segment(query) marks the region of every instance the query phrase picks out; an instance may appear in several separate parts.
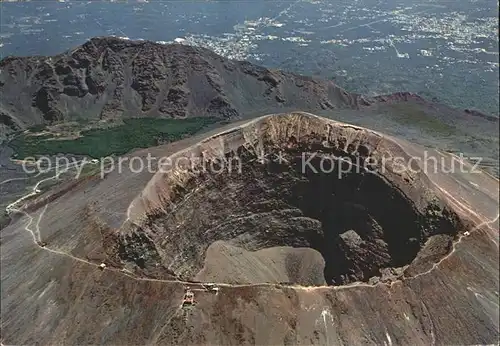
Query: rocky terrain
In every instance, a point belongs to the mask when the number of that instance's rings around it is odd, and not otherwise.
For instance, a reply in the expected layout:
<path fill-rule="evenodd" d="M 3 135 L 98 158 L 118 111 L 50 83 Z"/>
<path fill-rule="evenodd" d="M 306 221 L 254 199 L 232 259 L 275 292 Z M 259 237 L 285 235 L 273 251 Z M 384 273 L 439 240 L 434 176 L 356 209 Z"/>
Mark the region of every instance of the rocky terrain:
<path fill-rule="evenodd" d="M 331 82 L 265 68 L 246 62 L 228 60 L 206 49 L 175 44 L 166 45 L 145 41 L 132 41 L 111 37 L 93 38 L 75 49 L 53 57 L 7 57 L 0 62 L 0 84 L 2 96 L 0 107 L 0 124 L 11 129 L 22 128 L 30 125 L 78 119 L 111 119 L 119 117 L 162 117 L 215 116 L 223 118 L 234 118 L 274 111 L 277 107 L 314 110 L 354 107 L 365 102 L 360 96 L 349 94 Z"/>
<path fill-rule="evenodd" d="M 498 176 L 498 117 L 473 110 L 455 109 L 407 92 L 370 97 L 347 92 L 330 81 L 266 68 L 249 63 L 226 59 L 204 48 L 175 44 L 167 45 L 144 41 L 134 41 L 113 37 L 97 37 L 70 51 L 54 56 L 8 57 L 0 60 L 0 141 L 21 130 L 34 125 L 53 124 L 53 131 L 60 131 L 67 125 L 76 126 L 76 132 L 66 136 L 78 136 L 78 128 L 90 122 L 89 128 L 107 127 L 122 123 L 121 119 L 133 117 L 170 118 L 197 117 L 216 117 L 224 121 L 249 118 L 271 113 L 302 110 L 382 131 L 423 145 L 483 158 L 480 165 Z M 0 155 L 0 171 L 10 178 L 13 172 L 3 169 L 11 164 Z"/>
<path fill-rule="evenodd" d="M 13 221 L 1 231 L 2 344 L 376 344 L 492 344 L 499 340 L 498 179 L 481 170 L 472 172 L 472 164 L 463 161 L 465 170 L 451 170 L 458 156 L 428 148 L 369 129 L 308 114 L 295 112 L 269 115 L 229 125 L 200 136 L 129 154 L 142 158 L 149 154 L 167 157 L 181 165 L 160 165 L 157 173 L 124 171 L 85 177 L 9 206 Z M 416 159 L 429 155 L 439 158 L 437 170 L 426 170 Z M 194 294 L 194 305 L 182 305 L 187 288 Z M 312 157 L 305 170 L 301 169 L 303 156 Z M 334 157 L 335 166 L 324 166 L 329 157 Z M 215 283 L 219 290 L 207 288 L 207 283 Z M 207 164 L 219 171 L 201 169 Z"/>
<path fill-rule="evenodd" d="M 242 61 L 228 60 L 204 48 L 175 44 L 166 45 L 147 41 L 134 41 L 113 37 L 97 37 L 67 52 L 54 56 L 8 57 L 0 60 L 0 140 L 18 130 L 35 125 L 95 122 L 111 125 L 127 117 L 181 118 L 186 117 L 217 117 L 227 121 L 250 118 L 271 113 L 301 110 L 384 131 L 423 145 L 483 157 L 481 165 L 498 176 L 498 117 L 473 110 L 461 110 L 452 108 L 407 92 L 370 97 L 347 92 L 331 81 L 270 69 Z M 1 161 L 0 168 L 10 163 Z"/>
<path fill-rule="evenodd" d="M 11 158 L 12 148 L 0 145 L 0 205 L 6 205 L 9 218 L 0 219 L 2 325 L 0 338 L 1 344 L 326 344 L 411 344 L 413 345 L 498 343 L 499 324 L 498 179 L 498 118 L 472 110 L 457 110 L 405 92 L 368 98 L 347 92 L 329 81 L 268 69 L 247 63 L 228 60 L 202 48 L 109 38 L 94 38 L 76 49 L 53 57 L 4 58 L 0 63 L 0 135 L 38 124 L 54 124 L 77 120 L 108 121 L 130 117 L 178 118 L 214 115 L 231 123 L 192 138 L 131 152 L 124 157 L 164 157 L 182 165 L 160 164 L 154 171 L 132 171 L 129 166 L 103 174 L 92 170 L 74 180 L 70 169 L 61 176 L 49 172 L 27 176 Z M 194 304 L 183 304 L 184 293 L 194 292 Z M 325 117 L 289 110 L 311 110 Z"/>

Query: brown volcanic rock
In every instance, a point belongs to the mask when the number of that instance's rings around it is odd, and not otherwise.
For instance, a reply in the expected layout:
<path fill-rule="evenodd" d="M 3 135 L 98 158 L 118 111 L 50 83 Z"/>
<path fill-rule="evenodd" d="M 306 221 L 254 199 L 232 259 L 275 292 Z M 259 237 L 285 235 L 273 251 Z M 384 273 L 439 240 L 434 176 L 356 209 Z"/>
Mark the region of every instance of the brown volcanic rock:
<path fill-rule="evenodd" d="M 220 282 L 232 284 L 238 284 L 266 282 L 274 282 L 296 284 L 307 286 L 318 286 L 325 285 L 323 270 L 325 265 L 324 260 L 320 253 L 310 248 L 276 247 L 263 249 L 253 252 L 247 251 L 241 248 L 230 245 L 223 241 L 216 241 L 207 248 L 204 267 L 195 277 L 195 281 L 208 282 Z"/>
<path fill-rule="evenodd" d="M 332 284 L 367 281 L 373 276 L 381 276 L 380 270 L 388 267 L 397 268 L 409 265 L 427 241 L 439 235 L 442 242 L 452 238 L 468 226 L 436 192 L 427 175 L 413 167 L 399 172 L 398 160 L 409 161 L 410 156 L 395 143 L 374 132 L 339 125 L 331 120 L 300 114 L 259 118 L 227 134 L 211 138 L 173 157 L 174 162 L 193 162 L 193 166 L 179 167 L 167 173 L 157 173 L 128 210 L 129 219 L 122 230 L 126 258 L 135 260 L 140 257 L 142 270 L 165 266 L 179 277 L 190 279 L 201 269 L 206 248 L 215 241 L 225 241 L 250 251 L 283 246 L 315 248 L 325 259 L 325 279 Z M 146 255 L 142 248 L 136 251 L 136 244 L 145 233 L 154 245 Z M 354 162 L 354 172 L 343 173 L 339 170 L 350 170 L 348 162 Z M 179 219 L 191 221 L 179 228 Z M 216 174 L 212 173 L 212 163 L 217 161 Z M 168 236 L 169 242 L 161 241 Z"/>
<path fill-rule="evenodd" d="M 134 156 L 156 155 L 190 159 L 168 171 L 153 173 L 111 172 L 103 179 L 89 177 L 65 192 L 51 191 L 32 201 L 29 216 L 20 216 L 1 232 L 2 344 L 9 344 L 339 344 L 490 344 L 498 341 L 498 180 L 486 173 L 441 172 L 453 163 L 453 155 L 430 150 L 426 153 L 441 157 L 439 171 L 421 172 L 417 163 L 408 169 L 409 158 L 424 157 L 424 148 L 374 131 L 302 113 L 267 116 L 228 126 L 201 137 L 135 152 Z M 333 154 L 342 163 L 356 159 L 372 163 L 338 178 L 337 171 L 320 174 L 311 169 L 321 163 L 315 160 L 304 174 L 296 164 L 302 153 L 318 155 L 319 160 Z M 234 158 L 236 153 L 242 160 L 241 174 L 200 170 L 200 156 L 209 161 Z M 194 289 L 196 305 L 189 309 L 180 307 L 186 285 Z M 199 283 L 175 280 L 221 281 L 219 293 L 205 291 Z M 401 157 L 404 169 L 382 158 Z M 47 243 L 45 249 L 36 245 L 37 236 Z M 103 272 L 96 267 L 103 261 L 109 265 Z M 317 276 L 322 272 L 328 287 Z M 279 284 L 283 280 L 291 280 L 292 285 Z"/>
<path fill-rule="evenodd" d="M 151 116 L 159 117 L 216 116 L 226 118 L 232 118 L 276 110 L 280 107 L 313 110 L 357 107 L 361 97 L 347 93 L 330 81 L 325 81 L 279 71 L 274 71 L 246 62 L 230 61 L 206 49 L 175 44 L 164 45 L 146 41 L 133 41 L 112 37 L 102 37 L 92 39 L 75 49 L 53 57 L 7 57 L 0 62 L 0 68 L 6 72 L 0 75 L 0 87 L 2 95 L 0 106 L 2 113 L 12 119 L 19 119 L 23 126 L 62 120 L 70 120 L 75 117 L 95 119 L 102 118 Z"/>

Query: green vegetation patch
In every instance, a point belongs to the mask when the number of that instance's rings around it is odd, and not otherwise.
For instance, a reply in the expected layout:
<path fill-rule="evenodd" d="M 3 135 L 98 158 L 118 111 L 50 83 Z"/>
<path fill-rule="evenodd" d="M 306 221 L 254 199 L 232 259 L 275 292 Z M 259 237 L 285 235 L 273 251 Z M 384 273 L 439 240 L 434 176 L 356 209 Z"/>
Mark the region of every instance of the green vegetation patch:
<path fill-rule="evenodd" d="M 172 142 L 192 135 L 220 121 L 220 118 L 210 117 L 202 118 L 172 119 L 133 118 L 123 120 L 125 124 L 105 129 L 94 129 L 81 132 L 81 137 L 74 139 L 59 140 L 50 135 L 37 136 L 24 133 L 15 138 L 9 145 L 14 149 L 16 158 L 24 158 L 32 156 L 64 154 L 85 155 L 95 158 L 105 157 L 113 154 L 118 155 L 124 154 L 135 148 L 145 148 L 168 142 Z"/>

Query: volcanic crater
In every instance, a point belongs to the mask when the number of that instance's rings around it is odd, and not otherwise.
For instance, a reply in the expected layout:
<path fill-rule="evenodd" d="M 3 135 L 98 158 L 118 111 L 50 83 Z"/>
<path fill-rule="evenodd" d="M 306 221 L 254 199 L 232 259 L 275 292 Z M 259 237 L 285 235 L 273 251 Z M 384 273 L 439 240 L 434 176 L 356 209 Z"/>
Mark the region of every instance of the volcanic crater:
<path fill-rule="evenodd" d="M 455 238 L 468 229 L 468 222 L 460 217 L 441 195 L 427 174 L 417 167 L 400 144 L 375 132 L 303 113 L 291 113 L 263 117 L 212 136 L 189 148 L 173 155 L 130 206 L 128 212 L 129 219 L 121 228 L 118 236 L 120 260 L 139 274 L 161 278 L 176 278 L 186 281 L 240 284 L 278 283 L 309 286 L 342 285 L 358 282 L 388 282 L 424 272 L 450 252 Z"/>

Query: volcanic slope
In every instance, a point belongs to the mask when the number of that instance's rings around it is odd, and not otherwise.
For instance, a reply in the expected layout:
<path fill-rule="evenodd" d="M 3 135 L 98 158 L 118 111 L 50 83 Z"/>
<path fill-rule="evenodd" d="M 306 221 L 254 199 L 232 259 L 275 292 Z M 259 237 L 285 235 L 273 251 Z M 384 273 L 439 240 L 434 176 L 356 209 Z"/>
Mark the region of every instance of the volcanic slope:
<path fill-rule="evenodd" d="M 453 154 L 437 152 L 367 129 L 303 113 L 290 113 L 259 117 L 199 137 L 132 153 L 135 157 L 166 156 L 180 165 L 164 166 L 156 174 L 111 171 L 104 177 L 87 177 L 9 207 L 17 217 L 1 233 L 2 344 L 68 344 L 385 344 L 488 344 L 498 342 L 498 179 L 484 172 L 469 172 L 473 166 L 465 161 L 463 170 L 451 170 L 457 159 Z M 434 155 L 439 169 L 424 171 L 416 159 Z M 182 307 L 182 298 L 188 285 L 195 295 L 195 306 Z M 206 290 L 200 281 L 217 282 L 218 292 Z M 305 170 L 301 169 L 304 157 L 309 160 Z M 103 271 L 97 267 L 100 263 L 108 265 Z M 332 156 L 335 166 L 326 166 Z"/>
<path fill-rule="evenodd" d="M 246 62 L 228 60 L 206 49 L 177 44 L 165 45 L 147 41 L 134 41 L 111 37 L 97 37 L 65 53 L 50 57 L 8 57 L 0 61 L 0 68 L 4 71 L 0 76 L 0 89 L 2 96 L 0 103 L 0 123 L 12 129 L 23 128 L 31 125 L 83 119 L 92 120 L 98 119 L 107 120 L 125 117 L 155 117 L 182 118 L 190 116 L 214 116 L 224 118 L 237 118 L 243 116 L 264 114 L 287 108 L 313 110 L 357 107 L 359 103 L 367 103 L 360 95 L 349 94 L 332 82 L 265 68 Z"/>

